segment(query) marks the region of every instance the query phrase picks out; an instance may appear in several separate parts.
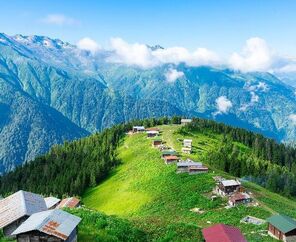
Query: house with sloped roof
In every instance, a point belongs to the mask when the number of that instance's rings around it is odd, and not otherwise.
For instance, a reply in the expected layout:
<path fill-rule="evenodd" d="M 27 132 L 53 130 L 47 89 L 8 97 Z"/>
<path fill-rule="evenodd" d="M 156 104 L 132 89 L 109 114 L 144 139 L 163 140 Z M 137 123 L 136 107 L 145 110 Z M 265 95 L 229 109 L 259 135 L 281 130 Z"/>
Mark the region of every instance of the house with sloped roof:
<path fill-rule="evenodd" d="M 192 121 L 192 119 L 187 119 L 183 118 L 182 120 L 181 118 L 181 125 L 185 125 L 191 123 Z"/>
<path fill-rule="evenodd" d="M 11 236 L 12 232 L 16 229 L 31 215 L 35 213 L 47 210 L 47 207 L 44 198 L 37 194 L 20 190 L 17 192 L 1 200 L 0 201 L 0 228 L 3 229 L 4 236 Z"/>
<path fill-rule="evenodd" d="M 195 174 L 204 173 L 208 172 L 208 168 L 204 166 L 201 162 L 195 162 L 189 159 L 185 160 L 187 161 L 182 161 L 177 163 L 177 173 L 184 173 Z"/>
<path fill-rule="evenodd" d="M 158 146 L 162 145 L 162 139 L 156 138 L 152 140 L 152 146 L 155 147 L 160 147 Z"/>
<path fill-rule="evenodd" d="M 268 218 L 267 217 L 268 227 L 268 234 L 273 237 L 279 240 L 285 241 L 296 241 L 296 220 L 288 216 L 279 214 L 278 215 L 274 215 Z"/>
<path fill-rule="evenodd" d="M 133 130 L 132 128 L 133 133 L 144 132 L 145 131 L 145 127 L 143 126 L 133 126 Z"/>
<path fill-rule="evenodd" d="M 179 160 L 179 158 L 177 156 L 173 155 L 168 155 L 170 156 L 165 156 L 164 159 L 166 164 L 170 164 L 176 162 L 180 161 Z"/>
<path fill-rule="evenodd" d="M 229 201 L 228 202 L 230 206 L 236 206 L 242 204 L 247 204 L 251 202 L 252 200 L 251 196 L 248 194 L 244 192 L 239 192 L 235 193 L 229 197 Z"/>
<path fill-rule="evenodd" d="M 202 233 L 205 241 L 208 242 L 247 242 L 247 241 L 242 233 L 241 233 L 240 229 L 235 227 L 223 224 L 217 224 L 210 227 L 202 229 Z"/>
<path fill-rule="evenodd" d="M 75 208 L 80 206 L 80 200 L 78 198 L 74 197 L 68 197 L 70 198 L 66 198 L 61 201 L 58 205 L 57 208 L 67 208 L 65 207 L 71 208 Z"/>
<path fill-rule="evenodd" d="M 232 179 L 230 180 L 223 180 L 219 182 L 216 188 L 217 192 L 218 193 L 223 196 L 231 195 L 232 194 L 239 191 L 241 187 L 241 183 L 237 180 Z"/>
<path fill-rule="evenodd" d="M 177 155 L 178 153 L 176 151 L 172 150 L 164 150 L 163 152 L 162 150 L 161 157 L 164 158 L 165 158 L 165 156 Z"/>
<path fill-rule="evenodd" d="M 39 241 L 46 242 L 60 242 L 64 241 L 71 242 L 77 242 L 77 227 L 81 220 L 81 218 L 59 209 L 54 209 L 33 214 L 20 226 L 12 233 L 17 237 L 17 242 Z"/>
<path fill-rule="evenodd" d="M 147 137 L 150 138 L 154 137 L 159 135 L 159 131 L 152 130 L 150 131 L 146 131 Z"/>
<path fill-rule="evenodd" d="M 52 209 L 56 208 L 56 207 L 59 203 L 61 200 L 61 199 L 54 197 L 47 197 L 45 198 L 44 198 L 46 205 L 48 209 Z"/>
<path fill-rule="evenodd" d="M 183 147 L 187 147 L 190 148 L 192 147 L 192 139 L 184 139 L 183 142 Z"/>

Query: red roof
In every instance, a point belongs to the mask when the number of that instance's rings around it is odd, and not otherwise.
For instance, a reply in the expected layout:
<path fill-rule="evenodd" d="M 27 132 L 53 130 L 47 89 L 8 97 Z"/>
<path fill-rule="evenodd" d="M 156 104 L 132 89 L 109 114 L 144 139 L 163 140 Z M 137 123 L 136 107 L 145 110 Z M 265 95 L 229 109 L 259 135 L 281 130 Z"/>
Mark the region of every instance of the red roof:
<path fill-rule="evenodd" d="M 242 234 L 238 228 L 222 224 L 216 224 L 216 225 L 206 228 L 202 230 L 203 235 L 206 242 L 247 242 L 247 241 Z"/>
<path fill-rule="evenodd" d="M 57 207 L 58 208 L 62 208 L 66 207 L 70 208 L 74 208 L 78 206 L 80 202 L 80 200 L 74 197 L 69 197 L 71 198 L 67 198 L 63 199 Z"/>
<path fill-rule="evenodd" d="M 235 194 L 231 196 L 230 200 L 234 202 L 237 201 L 244 200 L 248 198 L 245 194 L 241 193 L 235 193 Z"/>
<path fill-rule="evenodd" d="M 172 156 L 165 156 L 165 160 L 178 160 L 178 157 L 176 156 L 170 155 Z"/>

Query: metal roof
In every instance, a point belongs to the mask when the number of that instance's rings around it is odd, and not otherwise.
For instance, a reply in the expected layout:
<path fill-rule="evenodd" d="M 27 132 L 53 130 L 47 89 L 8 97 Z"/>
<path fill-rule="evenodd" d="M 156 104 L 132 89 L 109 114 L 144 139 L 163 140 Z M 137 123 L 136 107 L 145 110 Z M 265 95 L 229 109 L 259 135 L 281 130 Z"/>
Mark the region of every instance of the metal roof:
<path fill-rule="evenodd" d="M 50 210 L 33 214 L 21 225 L 11 234 L 16 235 L 33 231 L 39 231 L 59 238 L 63 240 L 66 240 L 80 222 L 81 218 L 64 211 L 58 209 Z"/>
<path fill-rule="evenodd" d="M 202 167 L 202 163 L 200 162 L 178 162 L 177 165 L 178 167 L 191 166 L 197 166 Z"/>
<path fill-rule="evenodd" d="M 290 217 L 289 217 L 285 215 L 277 214 L 279 215 L 274 215 L 268 218 L 267 219 L 266 221 L 268 222 L 281 231 L 281 232 L 286 233 L 291 231 L 295 229 L 296 229 L 296 221 Z"/>
<path fill-rule="evenodd" d="M 181 122 L 192 122 L 192 119 L 181 119 Z"/>
<path fill-rule="evenodd" d="M 74 197 L 69 197 L 71 198 L 67 198 L 63 199 L 57 207 L 58 208 L 65 208 L 63 207 L 73 208 L 77 207 L 79 205 L 80 201 L 79 199 Z"/>
<path fill-rule="evenodd" d="M 133 126 L 133 129 L 145 130 L 145 127 L 143 126 Z"/>
<path fill-rule="evenodd" d="M 239 229 L 235 227 L 223 224 L 217 224 L 210 227 L 202 229 L 202 231 L 205 241 L 208 242 L 247 242 L 243 235 Z"/>
<path fill-rule="evenodd" d="M 183 142 L 192 142 L 192 139 L 184 139 Z"/>
<path fill-rule="evenodd" d="M 22 217 L 27 215 L 28 216 L 32 215 L 34 213 L 43 211 L 47 210 L 46 204 L 44 200 L 44 198 L 37 194 L 32 193 L 21 190 L 9 196 L 2 200 L 0 200 L 0 228 L 2 228 L 8 225 Z"/>
<path fill-rule="evenodd" d="M 222 185 L 225 186 L 236 186 L 242 184 L 238 181 L 234 180 L 225 180 L 221 181 Z"/>
<path fill-rule="evenodd" d="M 152 130 L 150 131 L 146 131 L 147 134 L 159 134 L 159 131 Z"/>
<path fill-rule="evenodd" d="M 46 205 L 48 209 L 51 208 L 56 205 L 61 201 L 59 198 L 53 197 L 47 197 L 45 198 L 44 198 Z"/>

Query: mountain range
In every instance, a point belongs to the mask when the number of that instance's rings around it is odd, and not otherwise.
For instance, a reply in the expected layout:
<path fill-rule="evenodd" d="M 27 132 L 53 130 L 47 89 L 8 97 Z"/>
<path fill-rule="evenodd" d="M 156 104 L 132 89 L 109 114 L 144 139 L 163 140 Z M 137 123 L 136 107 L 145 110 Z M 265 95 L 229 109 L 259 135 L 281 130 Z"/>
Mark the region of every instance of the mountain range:
<path fill-rule="evenodd" d="M 295 88 L 285 83 L 275 76 L 269 73 L 244 73 L 220 67 L 199 66 L 194 67 L 183 64 L 165 64 L 149 68 L 145 68 L 110 61 L 113 54 L 112 50 L 101 50 L 95 53 L 80 49 L 76 46 L 59 40 L 41 36 L 29 36 L 0 34 L 0 173 L 8 171 L 20 164 L 48 151 L 52 145 L 79 138 L 119 123 L 134 119 L 177 115 L 189 117 L 202 117 L 216 120 L 262 133 L 281 142 L 293 142 L 296 136 L 296 103 Z M 160 46 L 149 46 L 153 49 L 163 48 Z"/>

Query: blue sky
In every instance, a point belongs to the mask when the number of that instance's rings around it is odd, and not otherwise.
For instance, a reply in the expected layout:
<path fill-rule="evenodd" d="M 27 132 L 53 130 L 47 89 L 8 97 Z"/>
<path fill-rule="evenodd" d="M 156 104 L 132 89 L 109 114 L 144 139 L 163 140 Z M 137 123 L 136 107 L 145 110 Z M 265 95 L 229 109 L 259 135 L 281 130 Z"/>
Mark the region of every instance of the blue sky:
<path fill-rule="evenodd" d="M 110 37 L 119 37 L 130 43 L 137 42 L 149 44 L 159 44 L 165 47 L 176 46 L 183 46 L 191 50 L 200 47 L 205 47 L 223 55 L 228 55 L 234 51 L 240 51 L 246 40 L 252 37 L 259 37 L 263 39 L 274 49 L 284 55 L 296 55 L 296 34 L 295 30 L 296 22 L 296 1 L 264 0 L 259 1 L 249 0 L 205 0 L 201 1 L 175 0 L 129 0 L 121 1 L 110 0 L 92 1 L 88 0 L 80 1 L 60 1 L 52 0 L 48 1 L 12 0 L 12 1 L 1 1 L 0 31 L 11 35 L 19 33 L 26 35 L 37 34 L 61 39 L 74 43 L 84 37 L 89 37 L 95 40 L 103 46 L 107 45 Z M 64 16 L 63 22 L 48 21 L 49 16 Z"/>

